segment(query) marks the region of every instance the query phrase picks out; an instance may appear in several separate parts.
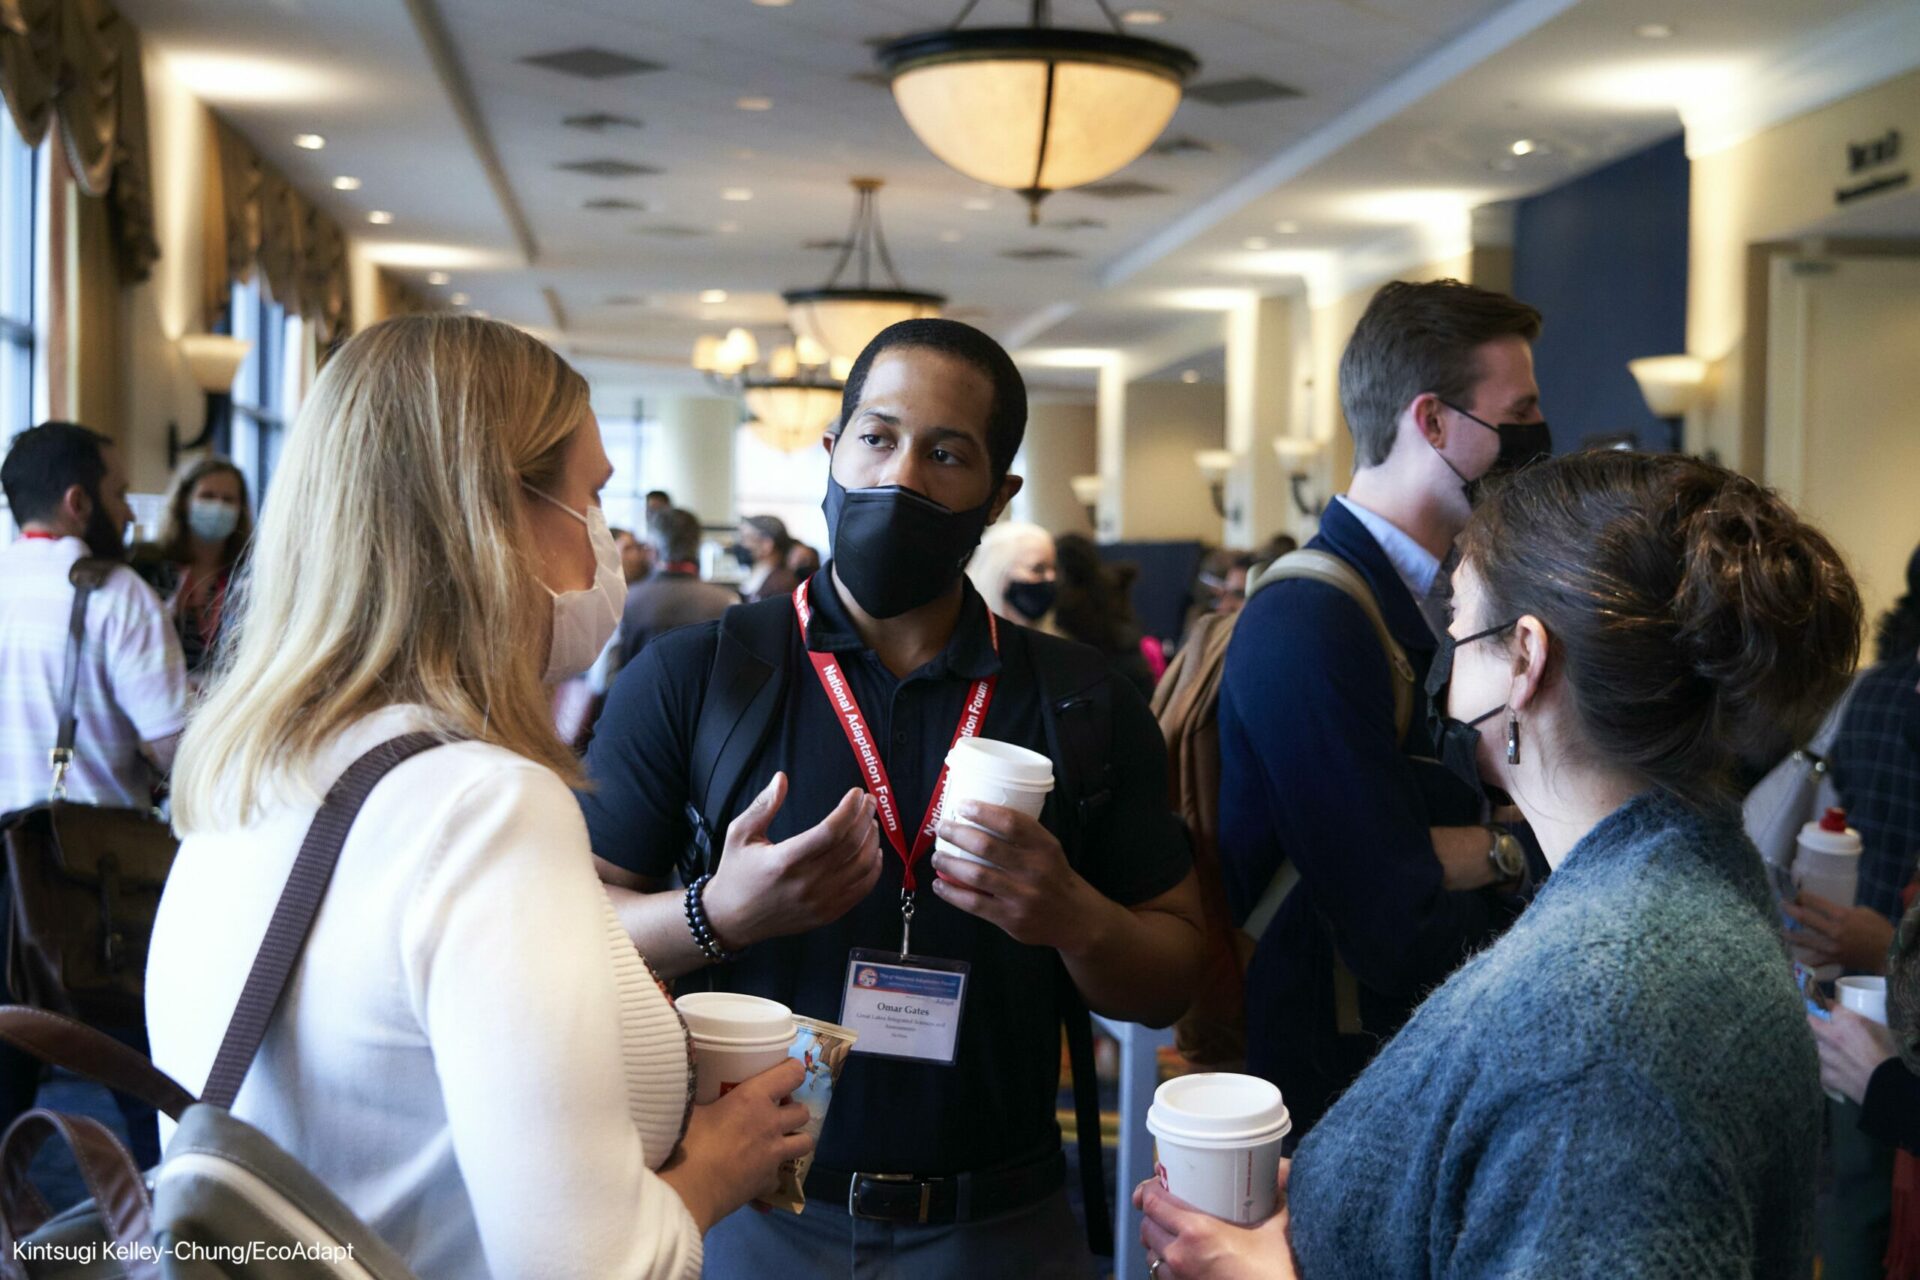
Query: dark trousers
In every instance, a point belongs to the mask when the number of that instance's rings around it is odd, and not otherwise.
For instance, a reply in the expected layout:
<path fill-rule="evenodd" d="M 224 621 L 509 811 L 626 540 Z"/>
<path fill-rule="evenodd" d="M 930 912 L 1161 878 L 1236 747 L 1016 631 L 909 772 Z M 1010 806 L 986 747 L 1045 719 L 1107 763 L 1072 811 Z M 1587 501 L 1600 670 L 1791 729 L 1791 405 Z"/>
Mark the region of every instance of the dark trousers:
<path fill-rule="evenodd" d="M 1850 1102 L 1831 1102 L 1827 1106 L 1830 1156 L 1833 1174 L 1833 1190 L 1820 1226 L 1821 1274 L 1824 1280 L 1882 1280 L 1891 1223 L 1891 1190 L 1894 1150 L 1858 1130 L 1861 1108 Z"/>

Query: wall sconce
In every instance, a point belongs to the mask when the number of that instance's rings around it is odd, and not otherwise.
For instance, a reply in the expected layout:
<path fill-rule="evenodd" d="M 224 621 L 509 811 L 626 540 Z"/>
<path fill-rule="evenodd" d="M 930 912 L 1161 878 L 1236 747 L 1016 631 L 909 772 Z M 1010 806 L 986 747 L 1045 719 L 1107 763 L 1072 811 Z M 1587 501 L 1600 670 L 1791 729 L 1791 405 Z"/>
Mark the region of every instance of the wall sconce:
<path fill-rule="evenodd" d="M 1098 504 L 1105 490 L 1104 478 L 1097 474 L 1073 476 L 1069 483 L 1075 499 L 1085 508 L 1089 524 L 1097 529 L 1099 525 L 1098 516 Z"/>
<path fill-rule="evenodd" d="M 177 422 L 168 424 L 168 469 L 176 467 L 183 452 L 212 446 L 222 453 L 229 452 L 233 383 L 238 369 L 254 345 L 251 340 L 219 334 L 191 334 L 180 337 L 178 345 L 196 383 L 206 395 L 205 417 L 199 436 L 183 442 Z"/>
<path fill-rule="evenodd" d="M 1213 507 L 1222 518 L 1238 520 L 1237 508 L 1230 514 L 1225 501 L 1225 482 L 1238 460 L 1232 451 L 1224 449 L 1198 450 L 1194 455 L 1195 464 L 1208 485 Z"/>
<path fill-rule="evenodd" d="M 1628 366 L 1650 411 L 1667 424 L 1669 435 L 1669 451 L 1679 454 L 1683 443 L 1683 419 L 1686 412 L 1700 402 L 1708 370 L 1708 362 L 1697 356 L 1677 354 L 1642 358 L 1629 361 Z"/>
<path fill-rule="evenodd" d="M 1311 478 L 1304 464 L 1320 451 L 1320 443 L 1316 440 L 1285 436 L 1278 436 L 1272 442 L 1276 456 L 1289 474 L 1290 493 L 1297 510 L 1303 515 L 1318 518 L 1325 510 L 1326 502 L 1324 498 L 1307 498 L 1306 490 Z"/>

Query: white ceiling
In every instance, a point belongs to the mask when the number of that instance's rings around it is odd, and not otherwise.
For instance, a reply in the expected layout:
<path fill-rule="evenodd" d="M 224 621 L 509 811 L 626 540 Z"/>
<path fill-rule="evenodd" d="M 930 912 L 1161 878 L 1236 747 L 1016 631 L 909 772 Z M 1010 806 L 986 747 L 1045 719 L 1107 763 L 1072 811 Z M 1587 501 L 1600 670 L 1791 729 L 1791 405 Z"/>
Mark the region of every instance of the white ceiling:
<path fill-rule="evenodd" d="M 1360 246 L 1442 233 L 1472 205 L 1536 191 L 1678 129 L 1677 107 L 1724 78 L 1777 59 L 1816 29 L 1870 7 L 1855 0 L 1157 0 L 1169 21 L 1137 32 L 1188 46 L 1203 62 L 1197 84 L 1257 75 L 1301 90 L 1304 96 L 1226 108 L 1188 99 L 1166 132 L 1210 149 L 1144 157 L 1117 176 L 1167 191 L 1126 201 L 1067 191 L 1050 198 L 1035 229 L 1017 197 L 980 188 L 936 161 L 909 132 L 885 89 L 855 77 L 874 71 L 871 41 L 951 22 L 959 0 L 795 0 L 783 7 L 723 0 L 122 0 L 119 7 L 190 84 L 299 185 L 417 284 L 442 267 L 478 309 L 548 331 L 606 379 L 638 367 L 644 380 L 684 366 L 696 334 L 736 323 L 778 325 L 780 289 L 821 283 L 836 255 L 804 244 L 845 234 L 854 175 L 885 178 L 880 212 L 905 284 L 949 293 L 952 313 L 1042 346 L 1131 345 L 1185 318 L 1165 309 L 1170 290 L 1270 286 L 1281 278 L 1332 272 Z M 537 250 L 529 264 L 408 11 L 409 3 L 438 12 Z M 525 57 L 586 46 L 660 63 L 661 70 L 590 81 L 521 62 Z M 605 178 L 555 168 L 602 158 L 655 167 L 659 173 Z M 1024 3 L 982 0 L 971 24 L 1020 21 Z M 1059 0 L 1059 21 L 1088 26 L 1100 20 L 1094 0 Z M 563 125 L 564 118 L 597 112 L 640 120 L 593 131 Z M 1495 169 L 1519 135 L 1546 142 L 1543 152 Z M 1672 40 L 1639 40 L 1633 29 L 1656 20 L 1676 27 Z M 328 137 L 325 151 L 298 151 L 291 137 L 310 130 Z M 1056 248 L 1074 256 L 1022 262 L 1003 253 Z M 638 201 L 644 210 L 589 210 L 596 198 Z M 363 180 L 352 195 L 327 186 L 341 172 Z M 770 111 L 739 110 L 741 96 L 770 98 Z M 392 211 L 391 227 L 368 226 L 371 209 Z M 725 304 L 701 304 L 699 291 L 726 289 Z"/>

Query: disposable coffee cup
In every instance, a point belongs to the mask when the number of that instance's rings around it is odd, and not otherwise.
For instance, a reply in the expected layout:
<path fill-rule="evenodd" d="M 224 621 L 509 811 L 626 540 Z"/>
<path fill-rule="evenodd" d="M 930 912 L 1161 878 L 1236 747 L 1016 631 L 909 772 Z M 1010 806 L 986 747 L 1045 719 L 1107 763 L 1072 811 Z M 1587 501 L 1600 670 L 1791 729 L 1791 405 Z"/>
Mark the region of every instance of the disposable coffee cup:
<path fill-rule="evenodd" d="M 726 992 L 692 992 L 674 1001 L 688 1028 L 693 1047 L 696 1103 L 709 1103 L 749 1079 L 786 1061 L 797 1030 L 791 1009 L 778 1002 L 750 995 Z"/>
<path fill-rule="evenodd" d="M 1277 1177 L 1283 1141 L 1291 1130 L 1290 1115 L 1278 1088 L 1261 1078 L 1231 1073 L 1204 1073 L 1177 1077 L 1158 1086 L 1146 1123 L 1156 1142 L 1156 1174 L 1163 1188 L 1207 1214 L 1241 1225 L 1257 1224 L 1272 1216 L 1278 1209 Z"/>
<path fill-rule="evenodd" d="M 1886 978 L 1878 976 L 1846 976 L 1836 981 L 1836 994 L 1840 1005 L 1882 1026 L 1887 1025 Z"/>
<path fill-rule="evenodd" d="M 957 814 L 959 803 L 973 801 L 1005 807 L 1037 819 L 1054 784 L 1053 763 L 1047 756 L 1013 744 L 973 736 L 956 742 L 946 757 L 948 776 L 942 803 L 943 814 Z M 934 846 L 943 854 L 987 866 L 994 864 L 939 837 Z"/>

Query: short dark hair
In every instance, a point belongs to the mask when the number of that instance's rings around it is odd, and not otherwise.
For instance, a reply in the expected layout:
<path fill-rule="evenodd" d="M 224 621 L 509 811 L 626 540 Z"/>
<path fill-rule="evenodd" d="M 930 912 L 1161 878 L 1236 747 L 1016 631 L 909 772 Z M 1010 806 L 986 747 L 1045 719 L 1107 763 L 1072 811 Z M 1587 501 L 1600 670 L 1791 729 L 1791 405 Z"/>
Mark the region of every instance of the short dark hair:
<path fill-rule="evenodd" d="M 1854 582 L 1831 542 L 1776 494 L 1741 474 L 1686 456 L 1594 450 L 1538 462 L 1491 486 L 1461 535 L 1461 561 L 1485 587 L 1485 613 L 1469 622 L 1475 630 L 1529 614 L 1541 620 L 1549 635 L 1548 670 L 1565 678 L 1577 714 L 1579 750 L 1688 802 L 1707 806 L 1737 801 L 1741 779 L 1807 739 L 1848 682 L 1859 647 L 1863 605 Z"/>
<path fill-rule="evenodd" d="M 644 496 L 643 502 L 650 502 L 656 498 L 671 505 L 671 496 L 664 490 L 656 489 L 647 492 Z"/>
<path fill-rule="evenodd" d="M 1400 413 L 1416 396 L 1430 392 L 1460 408 L 1466 406 L 1483 374 L 1474 355 L 1479 347 L 1498 338 L 1516 336 L 1532 343 L 1539 335 L 1543 318 L 1538 310 L 1507 295 L 1450 279 L 1431 282 L 1390 281 L 1374 295 L 1343 352 L 1339 367 L 1339 391 L 1342 410 L 1355 443 L 1356 469 L 1383 464 L 1393 448 Z"/>
<path fill-rule="evenodd" d="M 871 365 L 880 354 L 893 348 L 916 348 L 939 352 L 965 362 L 985 375 L 993 388 L 986 429 L 988 452 L 995 487 L 1007 475 L 1022 444 L 1028 415 L 1026 384 L 1009 354 L 990 335 L 962 322 L 941 318 L 923 318 L 896 322 L 875 336 L 857 358 L 845 382 L 841 414 L 835 433 L 851 418 L 860 401 Z"/>
<path fill-rule="evenodd" d="M 793 540 L 784 523 L 779 517 L 770 515 L 744 517 L 742 523 L 771 541 L 777 554 L 784 558 L 793 545 Z"/>
<path fill-rule="evenodd" d="M 20 433 L 13 441 L 0 468 L 0 481 L 16 524 L 43 520 L 54 514 L 69 487 L 80 484 L 97 501 L 106 466 L 103 449 L 113 443 L 109 437 L 73 422 L 49 421 Z"/>
<path fill-rule="evenodd" d="M 702 530 L 698 517 L 685 509 L 674 508 L 654 516 L 649 523 L 649 540 L 659 557 L 666 562 L 685 562 L 697 558 L 701 543 Z"/>

